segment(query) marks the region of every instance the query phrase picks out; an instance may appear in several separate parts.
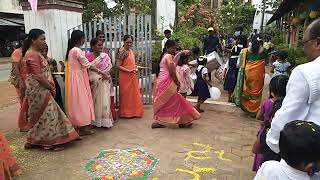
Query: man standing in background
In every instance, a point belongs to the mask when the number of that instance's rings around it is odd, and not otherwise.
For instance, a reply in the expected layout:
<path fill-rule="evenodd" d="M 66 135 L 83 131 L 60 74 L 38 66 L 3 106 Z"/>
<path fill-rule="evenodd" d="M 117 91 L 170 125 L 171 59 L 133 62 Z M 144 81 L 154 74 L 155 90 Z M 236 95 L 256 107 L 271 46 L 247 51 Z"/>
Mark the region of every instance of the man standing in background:
<path fill-rule="evenodd" d="M 212 27 L 211 26 L 208 30 L 209 35 L 205 38 L 204 43 L 204 48 L 203 46 L 204 54 L 206 55 L 211 53 L 215 51 L 218 52 L 218 48 L 221 52 L 222 49 L 218 35 L 217 30 L 216 30 Z M 212 80 L 211 77 L 211 72 L 208 73 L 209 77 L 209 82 L 213 81 Z"/>
<path fill-rule="evenodd" d="M 162 46 L 162 52 L 164 50 L 166 42 L 167 42 L 167 40 L 171 38 L 171 31 L 167 29 L 167 30 L 164 31 L 165 38 L 163 39 L 161 44 Z"/>

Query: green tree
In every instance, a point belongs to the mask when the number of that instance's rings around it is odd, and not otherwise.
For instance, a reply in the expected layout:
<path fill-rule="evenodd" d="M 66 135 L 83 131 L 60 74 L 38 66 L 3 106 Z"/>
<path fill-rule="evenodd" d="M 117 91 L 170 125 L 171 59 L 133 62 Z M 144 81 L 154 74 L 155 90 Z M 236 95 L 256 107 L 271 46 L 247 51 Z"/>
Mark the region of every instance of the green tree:
<path fill-rule="evenodd" d="M 142 14 L 151 14 L 152 4 L 152 0 L 114 0 L 116 4 L 116 6 L 112 8 L 108 8 L 107 5 L 104 0 L 83 0 L 84 4 L 83 21 L 86 22 L 91 21 L 95 19 L 98 19 L 111 16 L 116 16 L 128 14 L 130 13 L 130 8 L 134 8 Z"/>
<path fill-rule="evenodd" d="M 218 9 L 217 14 L 219 25 L 220 31 L 226 33 L 233 33 L 237 27 L 243 27 L 244 31 L 249 32 L 251 31 L 252 26 L 255 13 L 255 8 L 251 5 L 244 4 L 239 0 L 231 0 L 224 4 Z"/>

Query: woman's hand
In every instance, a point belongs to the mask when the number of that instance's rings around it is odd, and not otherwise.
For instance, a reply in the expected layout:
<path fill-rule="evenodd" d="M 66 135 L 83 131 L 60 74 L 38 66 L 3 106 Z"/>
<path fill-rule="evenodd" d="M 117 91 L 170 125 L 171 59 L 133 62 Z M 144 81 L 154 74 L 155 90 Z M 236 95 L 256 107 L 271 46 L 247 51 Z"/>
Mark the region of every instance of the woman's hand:
<path fill-rule="evenodd" d="M 134 74 L 137 74 L 137 70 L 135 69 L 130 71 L 130 72 Z"/>
<path fill-rule="evenodd" d="M 52 96 L 55 97 L 56 95 L 56 91 L 55 87 L 53 87 L 49 89 Z"/>

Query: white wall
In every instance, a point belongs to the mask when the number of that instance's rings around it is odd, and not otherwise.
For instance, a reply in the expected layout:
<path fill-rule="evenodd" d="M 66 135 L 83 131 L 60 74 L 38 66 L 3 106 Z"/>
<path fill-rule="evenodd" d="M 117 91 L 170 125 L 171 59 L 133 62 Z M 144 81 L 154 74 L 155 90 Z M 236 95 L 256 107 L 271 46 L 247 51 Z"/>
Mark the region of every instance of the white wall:
<path fill-rule="evenodd" d="M 67 36 L 67 30 L 79 25 L 82 24 L 82 13 L 76 12 L 72 12 L 63 10 L 51 9 L 44 10 L 39 10 L 36 12 L 28 11 L 24 11 L 24 17 L 26 34 L 30 30 L 34 28 L 38 28 L 44 30 L 46 34 L 47 42 L 49 49 L 49 56 L 57 60 L 58 61 L 65 60 L 65 56 L 67 48 L 68 37 Z"/>
<path fill-rule="evenodd" d="M 0 12 L 6 13 L 23 14 L 22 7 L 20 5 L 18 0 L 0 0 Z"/>
<path fill-rule="evenodd" d="M 170 29 L 170 25 L 174 26 L 175 18 L 175 1 L 171 0 L 157 0 L 157 10 L 156 14 L 157 18 L 157 29 L 158 31 L 163 33 L 164 30 L 169 29 Z M 163 20 L 160 18 L 163 17 Z"/>

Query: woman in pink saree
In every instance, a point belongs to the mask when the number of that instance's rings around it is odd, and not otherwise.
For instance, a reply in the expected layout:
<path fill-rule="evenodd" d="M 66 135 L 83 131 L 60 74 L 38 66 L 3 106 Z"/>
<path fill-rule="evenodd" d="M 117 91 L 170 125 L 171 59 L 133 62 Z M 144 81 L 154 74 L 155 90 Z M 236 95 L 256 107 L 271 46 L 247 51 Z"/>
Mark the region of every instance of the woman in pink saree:
<path fill-rule="evenodd" d="M 201 115 L 182 95 L 178 93 L 178 91 L 180 84 L 177 77 L 176 72 L 176 64 L 174 61 L 173 55 L 176 53 L 176 43 L 172 40 L 167 40 L 165 47 L 166 53 L 162 57 L 159 65 L 160 69 L 158 73 L 155 87 L 154 96 L 153 108 L 155 121 L 152 125 L 152 128 L 162 128 L 167 127 L 161 123 L 172 124 L 178 124 L 180 128 L 192 128 L 192 121 L 200 119 Z"/>
<path fill-rule="evenodd" d="M 93 52 L 86 53 L 86 58 L 92 63 L 90 64 L 99 70 L 106 75 L 102 75 L 94 71 L 89 70 L 89 79 L 93 100 L 94 109 L 95 115 L 95 120 L 92 124 L 97 127 L 102 127 L 111 128 L 113 125 L 113 120 L 111 106 L 111 92 L 113 88 L 111 79 L 110 72 L 112 68 L 112 63 L 110 58 L 107 54 L 103 52 L 103 41 L 97 38 L 93 38 L 90 43 Z"/>

